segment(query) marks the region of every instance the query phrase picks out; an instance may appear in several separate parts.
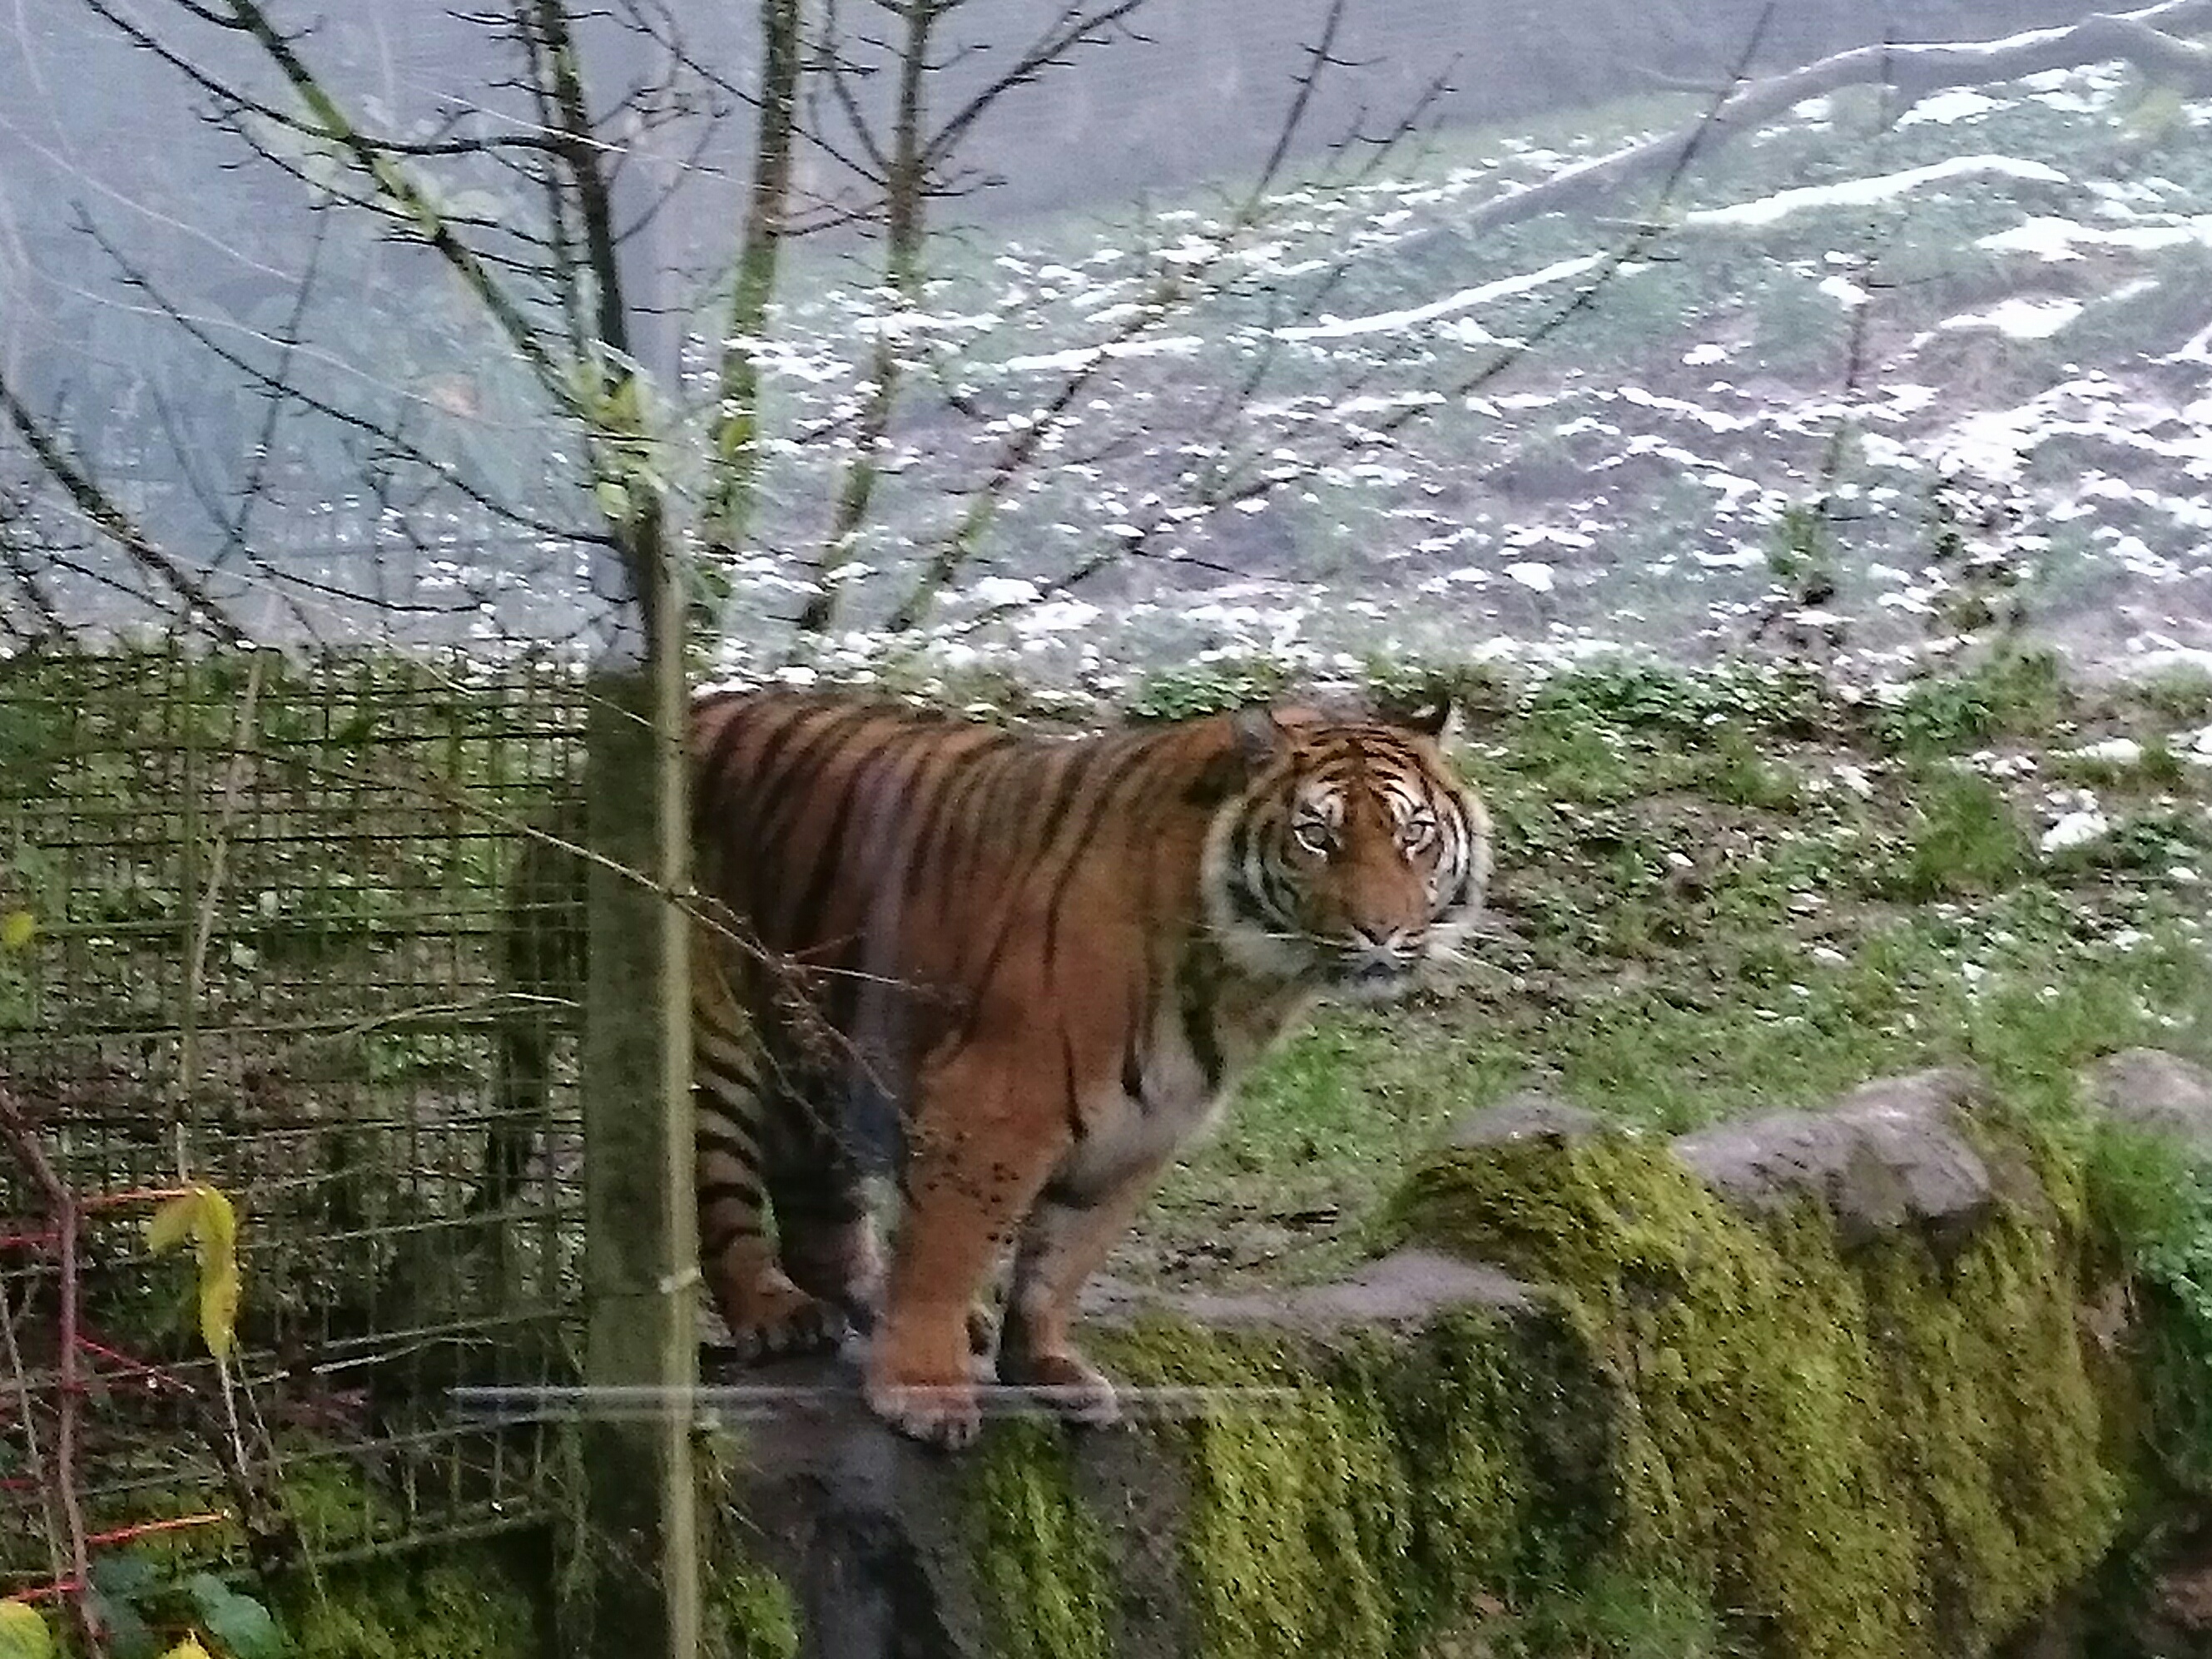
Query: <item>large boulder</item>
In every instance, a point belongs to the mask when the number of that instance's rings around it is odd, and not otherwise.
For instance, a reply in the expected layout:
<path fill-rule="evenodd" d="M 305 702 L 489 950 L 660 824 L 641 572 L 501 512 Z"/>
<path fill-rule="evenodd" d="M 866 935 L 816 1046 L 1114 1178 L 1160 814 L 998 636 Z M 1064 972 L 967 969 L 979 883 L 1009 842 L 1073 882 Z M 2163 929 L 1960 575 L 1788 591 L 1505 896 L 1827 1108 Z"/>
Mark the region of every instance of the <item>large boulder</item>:
<path fill-rule="evenodd" d="M 1912 1226 L 1940 1237 L 1960 1237 L 1985 1215 L 1998 1190 L 1988 1162 L 1969 1136 L 1968 1114 L 1984 1092 L 1978 1079 L 1963 1069 L 1942 1068 L 1868 1083 L 1823 1111 L 1780 1114 L 1732 1123 L 1679 1138 L 1674 1150 L 1705 1181 L 1731 1200 L 1756 1209 L 1776 1210 L 1810 1200 L 1826 1207 L 1848 1243 L 1862 1244 Z"/>

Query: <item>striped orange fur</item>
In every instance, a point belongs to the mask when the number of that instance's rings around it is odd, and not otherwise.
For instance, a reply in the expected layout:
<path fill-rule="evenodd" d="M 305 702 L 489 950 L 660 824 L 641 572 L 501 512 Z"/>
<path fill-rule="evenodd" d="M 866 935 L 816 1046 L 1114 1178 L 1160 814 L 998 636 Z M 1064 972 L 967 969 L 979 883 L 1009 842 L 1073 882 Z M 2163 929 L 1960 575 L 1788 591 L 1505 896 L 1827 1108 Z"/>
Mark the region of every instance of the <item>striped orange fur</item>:
<path fill-rule="evenodd" d="M 704 1270 L 720 1313 L 743 1345 L 780 1352 L 834 1341 L 848 1317 L 874 1323 L 866 1390 L 873 1409 L 907 1433 L 957 1446 L 975 1432 L 969 1309 L 1006 1248 L 1015 1266 L 997 1358 L 1001 1380 L 1042 1386 L 1079 1419 L 1109 1419 L 1115 1394 L 1070 1340 L 1076 1297 L 1179 1148 L 1211 1120 L 1249 1064 L 1320 996 L 1388 996 L 1456 954 L 1480 908 L 1490 857 L 1486 815 L 1437 749 L 1447 707 L 1344 718 L 1291 706 L 1059 740 L 847 696 L 766 690 L 704 698 L 692 723 L 697 883 L 720 926 L 702 930 L 696 1001 L 699 1194 Z M 878 1162 L 898 1171 L 902 1214 L 886 1270 L 875 1237 L 863 1177 Z"/>

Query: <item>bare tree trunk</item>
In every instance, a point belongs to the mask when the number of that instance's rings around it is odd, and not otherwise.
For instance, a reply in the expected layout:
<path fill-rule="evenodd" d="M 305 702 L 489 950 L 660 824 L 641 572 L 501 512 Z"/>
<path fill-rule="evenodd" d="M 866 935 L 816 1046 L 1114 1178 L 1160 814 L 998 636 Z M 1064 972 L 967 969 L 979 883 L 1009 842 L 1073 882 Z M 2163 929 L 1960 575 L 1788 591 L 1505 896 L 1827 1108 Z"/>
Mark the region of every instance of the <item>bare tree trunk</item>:
<path fill-rule="evenodd" d="M 920 294 L 927 182 L 925 104 L 931 41 L 945 0 L 904 0 L 905 33 L 900 59 L 896 113 L 885 185 L 886 283 L 894 297 L 895 316 L 913 311 Z M 857 537 L 865 525 L 881 470 L 883 449 L 896 398 L 901 372 L 900 330 L 888 318 L 878 329 L 871 356 L 869 395 L 855 435 L 855 452 L 837 501 L 830 532 L 816 565 L 817 590 L 802 610 L 796 624 L 802 633 L 819 634 L 830 627 L 837 607 L 836 574 L 850 560 Z"/>
<path fill-rule="evenodd" d="M 714 474 L 702 512 L 702 537 L 705 556 L 720 563 L 736 553 L 748 532 L 758 466 L 760 368 L 757 343 L 764 334 L 787 229 L 801 66 L 802 0 L 762 0 L 760 15 L 765 58 L 759 100 L 752 184 L 737 264 L 713 439 Z"/>

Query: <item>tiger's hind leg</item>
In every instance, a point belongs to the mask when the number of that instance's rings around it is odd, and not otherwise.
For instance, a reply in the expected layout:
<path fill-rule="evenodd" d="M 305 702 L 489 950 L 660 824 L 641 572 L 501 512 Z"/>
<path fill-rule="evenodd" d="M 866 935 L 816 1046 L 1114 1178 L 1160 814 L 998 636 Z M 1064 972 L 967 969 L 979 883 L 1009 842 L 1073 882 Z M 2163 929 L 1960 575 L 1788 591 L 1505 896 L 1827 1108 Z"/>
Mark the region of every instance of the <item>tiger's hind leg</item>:
<path fill-rule="evenodd" d="M 835 1348 L 848 1329 L 848 1317 L 836 1303 L 793 1281 L 767 1234 L 766 1176 L 793 1111 L 769 1088 L 760 1042 L 714 975 L 709 986 L 720 994 L 695 1000 L 695 1144 L 702 1267 L 713 1300 L 743 1361 Z"/>
<path fill-rule="evenodd" d="M 799 1289 L 843 1308 L 856 1328 L 871 1332 L 882 1309 L 887 1269 L 878 1224 L 878 1207 L 864 1167 L 866 1162 L 835 1114 L 810 1093 L 792 1119 L 776 1118 L 777 1129 L 790 1127 L 789 1139 L 773 1133 L 769 1138 L 775 1147 L 767 1183 L 782 1269 Z M 987 1283 L 970 1306 L 965 1322 L 971 1354 L 988 1358 L 995 1346 L 1003 1285 Z"/>
<path fill-rule="evenodd" d="M 883 1294 L 884 1266 L 866 1177 L 857 1161 L 840 1142 L 834 1121 L 811 1103 L 794 1103 L 775 1127 L 788 1133 L 769 1134 L 773 1148 L 767 1182 L 782 1270 L 800 1291 L 839 1308 L 854 1324 L 865 1329 L 872 1325 Z"/>

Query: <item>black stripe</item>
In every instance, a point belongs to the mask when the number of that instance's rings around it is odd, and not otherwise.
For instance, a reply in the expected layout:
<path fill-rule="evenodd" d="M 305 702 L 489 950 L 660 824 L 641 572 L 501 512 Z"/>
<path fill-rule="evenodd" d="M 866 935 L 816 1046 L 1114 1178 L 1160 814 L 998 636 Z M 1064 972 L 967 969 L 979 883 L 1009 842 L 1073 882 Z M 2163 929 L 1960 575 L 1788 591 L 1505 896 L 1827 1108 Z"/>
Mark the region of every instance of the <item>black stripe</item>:
<path fill-rule="evenodd" d="M 1093 746 L 1072 747 L 1063 757 L 1042 757 L 1019 750 L 1011 752 L 1004 764 L 991 769 L 988 787 L 978 783 L 975 815 L 969 826 L 969 842 L 956 871 L 947 872 L 947 878 L 938 892 L 935 913 L 941 926 L 952 919 L 950 907 L 966 894 L 972 881 L 994 847 L 993 805 L 1008 781 L 1026 780 L 1030 768 L 1023 763 L 1036 759 L 1041 768 L 1054 759 L 1062 759 L 1064 769 L 1041 823 L 1030 831 L 1040 846 L 1048 845 L 1058 823 L 1081 788 L 1098 750 Z"/>
<path fill-rule="evenodd" d="M 761 1158 L 757 1148 L 721 1130 L 702 1127 L 694 1131 L 695 1152 L 710 1152 L 726 1157 L 757 1172 L 761 1167 Z"/>
<path fill-rule="evenodd" d="M 1063 1085 L 1065 1096 L 1065 1107 L 1072 1141 L 1080 1143 L 1085 1137 L 1085 1128 L 1081 1117 L 1077 1070 L 1072 1040 L 1064 1026 L 1060 1034 L 1063 1058 Z"/>
<path fill-rule="evenodd" d="M 726 1202 L 736 1202 L 755 1210 L 760 1209 L 765 1201 L 763 1188 L 752 1182 L 736 1180 L 718 1180 L 699 1182 L 697 1189 L 697 1201 L 702 1208 Z"/>
<path fill-rule="evenodd" d="M 1137 1103 L 1141 1110 L 1150 1111 L 1150 1104 L 1145 1095 L 1142 1059 L 1139 1046 L 1139 1037 L 1133 1032 L 1124 1050 L 1121 1076 L 1121 1085 L 1125 1097 Z"/>
<path fill-rule="evenodd" d="M 733 1084 L 743 1092 L 757 1092 L 758 1088 L 758 1076 L 752 1068 L 757 1062 L 740 1043 L 732 1042 L 727 1046 L 738 1051 L 733 1054 L 719 1054 L 704 1041 L 693 1044 L 695 1062 L 698 1068 L 721 1080 Z"/>
<path fill-rule="evenodd" d="M 768 726 L 769 733 L 763 754 L 756 763 L 756 768 L 771 759 L 809 714 L 811 705 L 799 700 L 778 707 L 775 701 L 763 696 L 756 708 L 733 707 L 708 753 L 696 763 L 695 776 L 696 782 L 691 814 L 695 839 L 711 840 L 710 830 L 722 802 L 722 793 L 735 752 L 749 734 Z"/>
<path fill-rule="evenodd" d="M 866 705 L 828 720 L 807 744 L 794 750 L 775 781 L 757 782 L 752 793 L 766 808 L 754 813 L 746 854 L 759 870 L 774 870 L 779 846 L 814 801 L 814 787 L 821 773 L 884 717 L 883 709 Z"/>
<path fill-rule="evenodd" d="M 781 937 L 819 938 L 814 924 L 831 896 L 843 866 L 845 841 L 871 782 L 884 765 L 906 757 L 921 745 L 899 744 L 895 734 L 888 734 L 872 752 L 862 757 L 852 765 L 841 790 L 828 827 L 811 848 L 811 873 Z M 773 842 L 763 842 L 762 853 L 769 855 Z M 793 878 L 799 873 L 795 869 L 786 873 Z"/>
<path fill-rule="evenodd" d="M 1198 1066 L 1209 1095 L 1218 1091 L 1225 1068 L 1213 1016 L 1211 983 L 1200 975 L 1191 971 L 1187 963 L 1181 985 L 1180 1012 L 1184 1038 Z"/>
<path fill-rule="evenodd" d="M 846 1186 L 834 1180 L 829 1172 L 817 1170 L 779 1180 L 773 1187 L 773 1201 L 779 1217 L 801 1218 L 817 1222 L 848 1222 L 858 1220 L 867 1213 L 866 1206 Z"/>
<path fill-rule="evenodd" d="M 1040 1201 L 1067 1211 L 1084 1212 L 1095 1208 L 1103 1200 L 1109 1188 L 1103 1184 L 1095 1190 L 1086 1189 L 1065 1178 L 1057 1177 L 1047 1183 L 1040 1194 Z"/>
<path fill-rule="evenodd" d="M 796 697 L 786 705 L 787 718 L 772 730 L 759 755 L 755 757 L 751 769 L 753 784 L 764 783 L 785 750 L 817 716 L 828 717 L 834 714 L 835 705 L 826 701 Z"/>
<path fill-rule="evenodd" d="M 1255 817 L 1247 811 L 1232 824 L 1227 844 L 1224 871 L 1231 910 L 1238 921 L 1266 927 L 1273 919 L 1265 906 L 1263 894 L 1255 892 L 1246 883 L 1244 868 L 1255 832 Z"/>
<path fill-rule="evenodd" d="M 1232 868 L 1229 874 L 1228 891 L 1232 912 L 1238 921 L 1270 927 L 1278 920 L 1267 909 L 1262 895 L 1255 892 L 1246 884 L 1240 870 Z"/>
<path fill-rule="evenodd" d="M 710 1261 L 717 1257 L 741 1239 L 765 1237 L 764 1231 L 757 1223 L 740 1220 L 717 1228 L 702 1237 L 702 1255 Z"/>
<path fill-rule="evenodd" d="M 1138 745 L 1108 770 L 1085 819 L 1073 837 L 1073 845 L 1055 878 L 1048 901 L 1043 951 L 1048 976 L 1055 951 L 1060 913 L 1066 894 L 1084 863 L 1091 844 L 1108 813 L 1118 805 L 1122 787 L 1154 757 L 1155 744 L 1148 743 Z"/>
<path fill-rule="evenodd" d="M 1149 757 L 1152 744 L 1143 743 L 1113 758 L 1097 784 L 1097 795 L 1084 821 L 1077 828 L 1048 901 L 1045 963 L 1049 975 L 1057 911 L 1066 889 L 1080 864 L 1097 827 L 1111 807 L 1121 783 Z M 992 945 L 974 982 L 979 990 L 990 983 L 1024 908 L 1009 902 Z M 1038 837 L 1038 859 L 1050 853 L 1060 825 L 1080 790 L 1065 786 L 1055 800 Z M 1101 750 L 1080 757 L 1070 771 L 1087 775 L 1098 769 L 1093 763 L 1110 750 Z"/>
<path fill-rule="evenodd" d="M 975 749 L 948 758 L 936 779 L 936 787 L 924 811 L 902 874 L 901 892 L 909 901 L 914 897 L 917 876 L 927 871 L 939 840 L 957 821 L 969 801 L 983 790 L 997 769 L 983 763 L 995 757 L 1003 757 L 1020 741 L 1013 734 L 1002 732 Z"/>

